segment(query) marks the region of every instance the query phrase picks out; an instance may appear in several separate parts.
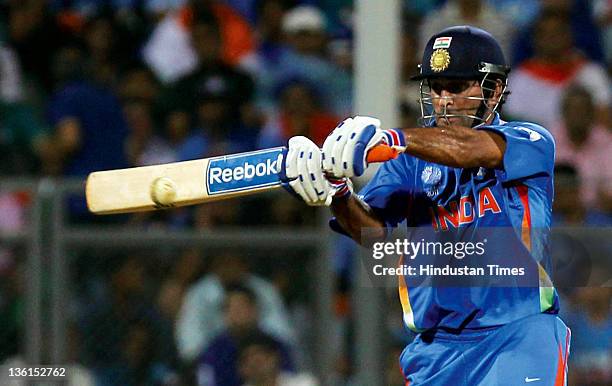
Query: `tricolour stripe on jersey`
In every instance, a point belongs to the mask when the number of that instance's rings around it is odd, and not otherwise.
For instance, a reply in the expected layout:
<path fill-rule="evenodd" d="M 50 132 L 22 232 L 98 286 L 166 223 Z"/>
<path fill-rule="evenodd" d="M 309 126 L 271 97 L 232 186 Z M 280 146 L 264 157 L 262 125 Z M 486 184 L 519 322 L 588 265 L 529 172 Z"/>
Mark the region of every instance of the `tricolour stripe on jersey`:
<path fill-rule="evenodd" d="M 532 247 L 531 240 L 531 231 L 532 227 L 531 216 L 531 212 L 529 200 L 529 188 L 525 185 L 520 184 L 516 188 L 523 206 L 522 232 L 521 233 L 522 241 L 530 252 Z M 553 286 L 552 281 L 543 266 L 538 262 L 539 289 L 540 307 L 541 313 L 551 308 L 554 302 L 554 294 L 555 290 Z"/>
<path fill-rule="evenodd" d="M 403 314 L 403 320 L 407 327 L 416 332 L 421 332 L 422 330 L 417 328 L 414 321 L 414 315 L 410 301 L 408 291 L 405 280 L 403 275 L 398 275 L 399 286 L 398 286 L 400 301 L 402 306 Z M 404 256 L 400 257 L 398 265 L 401 265 Z"/>
<path fill-rule="evenodd" d="M 407 377 L 404 373 L 401 363 L 399 365 L 400 372 L 402 376 L 405 381 L 405 385 L 403 386 L 409 386 L 410 382 Z"/>
<path fill-rule="evenodd" d="M 522 240 L 525 245 L 527 249 L 531 251 L 531 216 L 529 202 L 528 191 L 528 187 L 524 185 L 518 185 L 517 190 L 524 209 L 522 223 Z"/>
<path fill-rule="evenodd" d="M 554 386 L 566 386 L 567 382 L 568 359 L 570 343 L 571 331 L 568 327 L 566 329 L 565 349 L 564 351 L 562 345 L 563 344 L 559 343 L 558 348 L 558 360 L 557 369 L 556 373 Z"/>

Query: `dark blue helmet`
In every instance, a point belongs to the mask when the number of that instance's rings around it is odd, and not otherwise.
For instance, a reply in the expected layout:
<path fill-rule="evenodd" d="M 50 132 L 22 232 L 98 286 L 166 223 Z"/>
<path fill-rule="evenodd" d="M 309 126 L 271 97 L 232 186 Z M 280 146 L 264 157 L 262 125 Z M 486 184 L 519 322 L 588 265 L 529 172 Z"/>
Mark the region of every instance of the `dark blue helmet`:
<path fill-rule="evenodd" d="M 480 79 L 487 74 L 506 77 L 510 69 L 507 65 L 504 55 L 500 46 L 491 34 L 481 29 L 470 26 L 455 26 L 443 30 L 430 38 L 425 47 L 419 74 L 412 79 L 418 80 L 439 77 L 449 78 Z"/>
<path fill-rule="evenodd" d="M 458 117 L 470 119 L 474 127 L 490 120 L 503 104 L 508 93 L 507 88 L 507 76 L 510 70 L 507 65 L 501 48 L 492 35 L 481 29 L 470 26 L 455 26 L 443 30 L 430 38 L 425 48 L 419 74 L 412 79 L 421 81 L 420 89 L 421 123 L 425 125 L 432 125 L 437 119 Z M 459 95 L 449 96 L 433 95 L 432 90 L 432 82 L 437 78 L 443 78 L 473 80 L 479 81 L 481 92 L 481 96 L 463 96 Z M 464 112 L 448 112 L 445 104 L 443 111 L 435 113 L 434 102 L 446 99 L 455 99 L 462 98 L 481 101 L 480 106 L 476 112 L 471 114 Z M 498 89 L 501 85 L 501 93 L 495 94 Z"/>

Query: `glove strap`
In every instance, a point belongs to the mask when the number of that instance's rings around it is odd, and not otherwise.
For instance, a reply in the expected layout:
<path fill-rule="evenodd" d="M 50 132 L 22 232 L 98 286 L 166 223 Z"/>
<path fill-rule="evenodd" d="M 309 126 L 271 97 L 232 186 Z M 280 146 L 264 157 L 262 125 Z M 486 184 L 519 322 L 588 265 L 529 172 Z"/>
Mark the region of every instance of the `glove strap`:
<path fill-rule="evenodd" d="M 386 144 L 392 147 L 405 147 L 406 143 L 404 135 L 402 131 L 397 128 L 389 129 L 383 130 L 384 138 Z"/>
<path fill-rule="evenodd" d="M 329 182 L 336 191 L 333 197 L 345 197 L 351 194 L 353 189 L 352 190 L 352 185 L 351 181 L 347 178 L 341 178 L 327 177 Z"/>

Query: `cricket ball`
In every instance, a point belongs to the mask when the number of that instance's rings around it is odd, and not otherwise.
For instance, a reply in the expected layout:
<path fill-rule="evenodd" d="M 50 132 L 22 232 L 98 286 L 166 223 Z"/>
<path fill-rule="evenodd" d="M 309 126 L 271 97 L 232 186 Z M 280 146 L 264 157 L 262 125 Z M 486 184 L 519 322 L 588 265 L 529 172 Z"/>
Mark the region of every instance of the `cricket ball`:
<path fill-rule="evenodd" d="M 161 207 L 168 207 L 172 206 L 177 194 L 177 188 L 175 182 L 171 179 L 167 177 L 159 177 L 154 180 L 151 185 L 150 194 L 152 199 L 154 203 Z"/>

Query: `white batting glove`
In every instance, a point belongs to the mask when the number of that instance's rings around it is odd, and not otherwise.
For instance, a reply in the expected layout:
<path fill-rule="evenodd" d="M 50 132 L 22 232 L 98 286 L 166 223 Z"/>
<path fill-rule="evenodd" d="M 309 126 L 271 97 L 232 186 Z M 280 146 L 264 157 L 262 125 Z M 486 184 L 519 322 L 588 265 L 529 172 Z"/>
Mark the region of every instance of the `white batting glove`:
<path fill-rule="evenodd" d="M 318 146 L 308 138 L 301 136 L 295 136 L 289 140 L 287 153 L 283 158 L 281 165 L 280 177 L 284 187 L 292 193 L 296 195 L 309 205 L 314 206 L 330 205 L 333 197 L 346 195 L 351 193 L 352 187 L 349 180 L 341 178 L 339 179 L 332 178 L 328 180 L 322 168 L 322 153 Z"/>
<path fill-rule="evenodd" d="M 405 145 L 404 137 L 400 130 L 381 130 L 381 120 L 372 117 L 362 116 L 344 119 L 326 139 L 323 146 L 323 169 L 330 175 L 337 178 L 351 177 L 362 175 L 368 165 L 366 157 L 369 150 L 380 143 L 385 143 L 391 146 L 401 147 Z"/>

